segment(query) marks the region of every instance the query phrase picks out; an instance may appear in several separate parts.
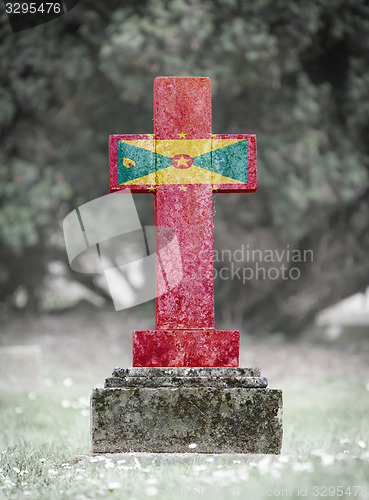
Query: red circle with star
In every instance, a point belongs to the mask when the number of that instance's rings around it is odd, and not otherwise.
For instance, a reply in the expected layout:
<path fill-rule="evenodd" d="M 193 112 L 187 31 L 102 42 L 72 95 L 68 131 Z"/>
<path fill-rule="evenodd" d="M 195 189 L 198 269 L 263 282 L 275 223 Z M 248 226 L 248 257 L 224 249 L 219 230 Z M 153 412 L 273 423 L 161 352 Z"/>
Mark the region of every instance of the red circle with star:
<path fill-rule="evenodd" d="M 175 168 L 182 169 L 186 169 L 190 168 L 193 164 L 193 158 L 190 156 L 186 154 L 177 154 L 171 159 L 171 163 Z"/>

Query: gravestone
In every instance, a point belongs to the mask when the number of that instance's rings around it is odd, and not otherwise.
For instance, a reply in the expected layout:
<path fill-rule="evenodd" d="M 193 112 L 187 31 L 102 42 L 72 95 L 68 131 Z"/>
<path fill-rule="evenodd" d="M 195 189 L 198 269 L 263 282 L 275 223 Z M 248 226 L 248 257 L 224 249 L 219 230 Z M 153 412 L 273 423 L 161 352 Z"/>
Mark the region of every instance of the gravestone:
<path fill-rule="evenodd" d="M 156 329 L 133 332 L 133 368 L 115 368 L 112 377 L 106 379 L 104 388 L 94 390 L 91 397 L 91 423 L 92 451 L 98 453 L 133 452 L 280 453 L 282 441 L 282 391 L 267 389 L 267 380 L 261 376 L 259 368 L 239 368 L 239 331 L 215 330 L 214 316 L 213 261 L 213 192 L 254 192 L 256 188 L 256 137 L 249 134 L 224 135 L 212 134 L 211 121 L 211 87 L 209 78 L 177 77 L 158 77 L 154 83 L 154 135 L 110 135 L 110 192 L 128 189 L 134 192 L 153 193 L 155 197 L 155 226 L 173 229 L 179 243 L 182 274 L 175 288 L 163 293 L 168 278 L 162 270 L 175 275 L 178 271 L 178 255 L 170 251 L 165 231 L 156 231 Z"/>

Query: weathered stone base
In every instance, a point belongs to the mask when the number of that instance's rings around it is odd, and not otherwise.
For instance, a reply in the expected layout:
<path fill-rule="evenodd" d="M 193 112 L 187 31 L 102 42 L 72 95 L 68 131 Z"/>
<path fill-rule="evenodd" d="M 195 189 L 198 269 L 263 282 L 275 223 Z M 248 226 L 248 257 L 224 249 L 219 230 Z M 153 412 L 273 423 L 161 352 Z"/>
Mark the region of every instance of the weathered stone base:
<path fill-rule="evenodd" d="M 262 388 L 266 386 L 266 381 L 256 369 L 232 368 L 173 368 L 173 374 L 169 368 L 147 368 L 147 387 L 143 376 L 144 370 L 132 369 L 116 369 L 112 378 L 106 380 L 107 387 L 94 390 L 91 397 L 91 422 L 92 452 L 97 453 L 142 452 L 163 453 L 257 453 L 280 454 L 282 442 L 282 391 Z M 162 379 L 166 386 L 159 386 L 156 379 Z M 193 386 L 195 379 L 199 380 L 200 386 Z"/>

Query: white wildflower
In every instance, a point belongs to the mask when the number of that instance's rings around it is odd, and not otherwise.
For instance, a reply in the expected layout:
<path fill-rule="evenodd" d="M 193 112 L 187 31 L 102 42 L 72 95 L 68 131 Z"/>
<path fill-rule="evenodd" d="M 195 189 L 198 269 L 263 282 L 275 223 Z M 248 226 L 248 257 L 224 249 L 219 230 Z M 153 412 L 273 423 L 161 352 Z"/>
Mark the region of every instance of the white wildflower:
<path fill-rule="evenodd" d="M 344 453 L 337 453 L 339 454 L 335 455 L 335 459 L 338 460 L 346 460 L 347 458 L 346 454 Z"/>
<path fill-rule="evenodd" d="M 28 394 L 28 398 L 31 400 L 35 400 L 37 398 L 37 394 L 34 392 L 29 392 Z"/>
<path fill-rule="evenodd" d="M 68 377 L 63 380 L 63 385 L 66 387 L 71 387 L 73 385 L 73 381 L 72 379 Z"/>
<path fill-rule="evenodd" d="M 90 406 L 90 402 L 88 397 L 83 397 L 83 396 L 78 398 L 78 401 L 81 407 L 88 407 Z"/>
<path fill-rule="evenodd" d="M 321 456 L 321 462 L 323 466 L 328 466 L 332 465 L 335 461 L 335 457 L 333 455 L 327 454 L 325 454 Z"/>
<path fill-rule="evenodd" d="M 154 486 L 150 486 L 150 487 L 146 489 L 146 495 L 149 496 L 154 496 L 158 494 L 159 490 Z"/>
<path fill-rule="evenodd" d="M 302 462 L 297 462 L 292 465 L 292 469 L 297 472 L 313 472 L 314 470 L 313 464 L 310 462 L 300 463 Z"/>
<path fill-rule="evenodd" d="M 270 467 L 272 458 L 269 456 L 264 456 L 257 464 L 257 468 L 259 469 L 260 473 L 264 474 L 268 472 L 269 468 Z"/>
<path fill-rule="evenodd" d="M 357 443 L 360 448 L 364 449 L 368 446 L 367 445 L 364 441 L 360 440 Z"/>
<path fill-rule="evenodd" d="M 121 487 L 120 483 L 116 481 L 114 482 L 115 481 L 108 483 L 108 489 L 111 491 L 118 489 Z"/>
<path fill-rule="evenodd" d="M 281 472 L 279 470 L 275 469 L 271 469 L 270 473 L 273 478 L 276 479 L 280 478 L 281 476 Z"/>
<path fill-rule="evenodd" d="M 193 449 L 197 447 L 197 444 L 196 443 L 192 443 L 188 445 L 189 450 L 190 449 Z"/>
<path fill-rule="evenodd" d="M 223 479 L 224 478 L 232 479 L 235 478 L 235 472 L 234 470 L 226 469 L 217 470 L 213 471 L 212 476 L 215 478 Z"/>
<path fill-rule="evenodd" d="M 311 455 L 317 456 L 321 456 L 325 454 L 326 453 L 325 450 L 321 449 L 316 449 L 311 452 Z"/>
<path fill-rule="evenodd" d="M 203 464 L 198 464 L 193 465 L 193 470 L 196 471 L 200 471 L 207 470 L 207 465 Z"/>

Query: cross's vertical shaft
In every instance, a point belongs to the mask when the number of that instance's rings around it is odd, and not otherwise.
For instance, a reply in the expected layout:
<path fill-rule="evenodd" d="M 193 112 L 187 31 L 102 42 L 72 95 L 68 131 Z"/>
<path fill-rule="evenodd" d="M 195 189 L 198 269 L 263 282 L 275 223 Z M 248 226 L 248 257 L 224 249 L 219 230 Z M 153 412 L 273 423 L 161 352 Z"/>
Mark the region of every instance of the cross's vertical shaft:
<path fill-rule="evenodd" d="M 176 288 L 163 295 L 157 296 L 156 303 L 156 328 L 160 330 L 173 330 L 214 328 L 213 254 L 213 211 L 211 186 L 203 185 L 187 185 L 185 190 L 180 191 L 177 185 L 164 185 L 157 187 L 155 197 L 155 225 L 159 227 L 169 227 L 174 229 L 178 240 L 181 251 L 182 280 Z M 158 230 L 156 248 L 164 246 L 160 240 L 162 233 Z M 156 275 L 156 283 L 160 285 L 160 276 Z"/>
<path fill-rule="evenodd" d="M 183 279 L 177 289 L 157 297 L 156 308 L 156 328 L 160 330 L 214 328 L 213 250 L 213 210 L 211 185 L 193 185 L 180 186 L 174 185 L 165 185 L 157 186 L 155 197 L 155 208 L 156 226 L 174 228 L 181 250 Z M 154 85 L 154 129 L 155 139 L 171 140 L 209 139 L 212 130 L 211 117 L 211 93 L 210 78 L 188 78 L 179 80 L 174 78 L 158 78 Z M 157 249 L 162 245 L 157 241 Z M 160 239 L 160 231 L 156 237 Z M 157 284 L 161 277 L 157 276 Z"/>

